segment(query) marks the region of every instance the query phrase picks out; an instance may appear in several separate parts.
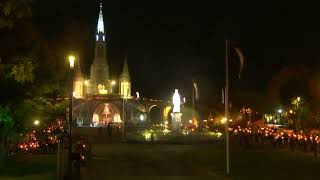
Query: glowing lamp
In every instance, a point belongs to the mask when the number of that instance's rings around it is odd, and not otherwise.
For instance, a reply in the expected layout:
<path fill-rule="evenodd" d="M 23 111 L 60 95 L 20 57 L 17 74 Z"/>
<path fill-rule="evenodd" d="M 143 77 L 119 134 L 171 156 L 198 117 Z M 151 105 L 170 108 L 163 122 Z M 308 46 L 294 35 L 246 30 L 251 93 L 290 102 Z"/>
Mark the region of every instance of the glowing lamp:
<path fill-rule="evenodd" d="M 225 118 L 226 117 L 222 118 L 220 122 L 222 123 L 220 124 L 222 124 L 226 123 L 227 119 Z"/>
<path fill-rule="evenodd" d="M 112 79 L 111 84 L 113 87 L 116 83 L 116 81 L 114 80 L 113 81 Z"/>
<path fill-rule="evenodd" d="M 87 80 L 84 81 L 85 86 L 89 86 L 89 81 Z"/>
<path fill-rule="evenodd" d="M 140 118 L 141 121 L 145 120 L 144 119 L 144 117 L 142 113 L 139 118 Z"/>
<path fill-rule="evenodd" d="M 34 123 L 35 126 L 37 126 L 41 123 L 40 122 L 39 120 L 35 120 Z"/>

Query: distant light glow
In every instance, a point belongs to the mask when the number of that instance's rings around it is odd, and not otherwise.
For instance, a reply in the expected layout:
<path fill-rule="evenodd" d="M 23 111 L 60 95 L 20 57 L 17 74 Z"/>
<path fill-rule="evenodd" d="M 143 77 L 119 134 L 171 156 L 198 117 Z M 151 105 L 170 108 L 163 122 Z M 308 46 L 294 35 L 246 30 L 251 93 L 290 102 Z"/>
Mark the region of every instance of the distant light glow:
<path fill-rule="evenodd" d="M 111 84 L 113 87 L 116 83 L 116 81 L 114 80 L 113 81 L 112 79 Z"/>
<path fill-rule="evenodd" d="M 224 116 L 221 120 L 220 119 L 221 124 L 225 124 L 227 120 Z M 229 122 L 232 122 L 234 120 L 230 119 L 229 118 Z"/>
<path fill-rule="evenodd" d="M 118 113 L 114 115 L 114 122 L 118 123 L 122 122 L 121 119 L 120 114 Z"/>
<path fill-rule="evenodd" d="M 84 82 L 85 86 L 89 86 L 89 80 L 85 80 Z"/>
<path fill-rule="evenodd" d="M 284 110 L 280 109 L 279 108 L 278 113 L 282 113 L 283 111 Z"/>
<path fill-rule="evenodd" d="M 225 118 L 226 117 L 222 118 L 220 122 L 222 123 L 220 124 L 223 124 L 228 120 Z"/>
<path fill-rule="evenodd" d="M 140 96 L 139 92 L 136 92 L 137 99 L 141 98 L 140 97 Z"/>
<path fill-rule="evenodd" d="M 36 126 L 40 124 L 40 121 L 39 120 L 35 120 L 34 122 L 34 126 L 35 124 Z"/>
<path fill-rule="evenodd" d="M 99 94 L 108 94 L 108 90 L 106 90 L 104 85 L 99 84 L 98 86 Z"/>
<path fill-rule="evenodd" d="M 140 118 L 141 121 L 145 120 L 144 119 L 144 117 L 142 113 L 139 118 Z"/>

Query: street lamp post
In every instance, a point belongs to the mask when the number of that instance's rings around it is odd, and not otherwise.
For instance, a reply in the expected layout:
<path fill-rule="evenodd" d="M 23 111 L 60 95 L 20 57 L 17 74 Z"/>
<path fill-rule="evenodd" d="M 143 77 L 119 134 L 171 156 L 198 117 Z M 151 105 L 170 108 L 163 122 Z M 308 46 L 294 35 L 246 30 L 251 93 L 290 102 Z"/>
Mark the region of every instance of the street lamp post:
<path fill-rule="evenodd" d="M 71 55 L 68 57 L 70 68 L 70 83 L 69 100 L 69 139 L 68 156 L 69 158 L 68 163 L 68 167 L 67 174 L 69 179 L 72 179 L 72 128 L 73 110 L 73 80 L 74 70 L 75 56 Z"/>
<path fill-rule="evenodd" d="M 279 124 L 283 123 L 282 122 L 282 114 L 283 110 L 281 109 L 278 110 L 279 115 L 278 118 L 279 116 L 278 121 L 279 119 Z"/>
<path fill-rule="evenodd" d="M 122 130 L 122 140 L 125 141 L 125 97 L 123 97 L 123 101 L 122 114 L 123 117 L 121 118 L 123 119 L 122 122 L 123 123 Z"/>
<path fill-rule="evenodd" d="M 297 97 L 297 104 L 296 102 L 297 106 L 297 117 L 298 115 L 296 126 L 296 131 L 299 131 L 300 127 L 300 111 L 299 107 L 301 99 L 300 97 Z"/>
<path fill-rule="evenodd" d="M 225 114 L 226 122 L 225 126 L 226 136 L 226 165 L 227 175 L 231 174 L 230 173 L 230 169 L 229 148 L 229 73 L 228 56 L 228 40 L 226 40 L 225 43 L 225 69 L 225 79 L 226 82 L 225 87 Z"/>

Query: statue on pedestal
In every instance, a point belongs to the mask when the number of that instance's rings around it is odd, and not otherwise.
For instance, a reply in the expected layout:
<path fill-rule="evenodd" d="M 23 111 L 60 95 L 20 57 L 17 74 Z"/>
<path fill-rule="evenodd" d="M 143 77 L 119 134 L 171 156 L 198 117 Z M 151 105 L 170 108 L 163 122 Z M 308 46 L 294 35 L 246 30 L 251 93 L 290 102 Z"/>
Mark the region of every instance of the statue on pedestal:
<path fill-rule="evenodd" d="M 173 113 L 171 114 L 172 116 L 172 132 L 176 133 L 180 133 L 181 131 L 181 119 L 182 113 L 180 111 L 180 106 L 181 102 L 179 93 L 178 92 L 178 88 L 177 90 L 176 88 L 174 93 L 172 103 L 173 101 Z"/>

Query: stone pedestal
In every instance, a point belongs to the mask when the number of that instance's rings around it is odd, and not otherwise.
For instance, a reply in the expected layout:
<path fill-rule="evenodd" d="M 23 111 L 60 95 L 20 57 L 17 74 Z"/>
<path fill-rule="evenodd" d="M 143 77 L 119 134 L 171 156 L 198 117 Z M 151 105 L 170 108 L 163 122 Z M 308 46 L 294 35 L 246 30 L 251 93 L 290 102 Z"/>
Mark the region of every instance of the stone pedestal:
<path fill-rule="evenodd" d="M 178 112 L 175 112 L 171 114 L 172 116 L 172 132 L 177 133 L 181 133 L 182 129 L 181 128 L 181 119 L 182 113 Z"/>

